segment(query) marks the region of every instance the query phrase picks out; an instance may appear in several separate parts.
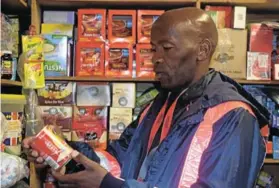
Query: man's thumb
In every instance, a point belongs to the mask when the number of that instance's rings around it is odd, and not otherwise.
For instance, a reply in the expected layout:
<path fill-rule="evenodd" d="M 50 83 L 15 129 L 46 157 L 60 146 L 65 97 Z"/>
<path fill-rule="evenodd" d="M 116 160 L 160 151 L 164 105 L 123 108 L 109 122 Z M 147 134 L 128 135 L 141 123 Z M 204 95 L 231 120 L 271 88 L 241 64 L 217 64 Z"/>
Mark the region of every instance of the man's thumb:
<path fill-rule="evenodd" d="M 92 161 L 88 158 L 79 152 L 75 150 L 73 150 L 73 153 L 72 151 L 71 156 L 76 162 L 81 164 L 84 165 L 85 168 L 90 169 L 94 169 L 94 162 Z"/>

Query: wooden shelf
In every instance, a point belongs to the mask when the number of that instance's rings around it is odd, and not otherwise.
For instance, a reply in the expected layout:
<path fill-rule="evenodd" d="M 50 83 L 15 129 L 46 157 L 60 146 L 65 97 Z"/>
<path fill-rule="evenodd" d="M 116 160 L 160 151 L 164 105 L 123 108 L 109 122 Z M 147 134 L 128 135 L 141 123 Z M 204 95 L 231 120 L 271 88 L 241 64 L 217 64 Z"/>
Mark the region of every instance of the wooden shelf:
<path fill-rule="evenodd" d="M 7 80 L 5 79 L 1 79 L 1 86 L 22 86 L 22 83 L 18 81 Z"/>
<path fill-rule="evenodd" d="M 13 10 L 23 10 L 28 8 L 28 6 L 26 0 L 3 0 L 1 1 L 2 9 L 2 10 L 6 9 Z"/>
<path fill-rule="evenodd" d="M 66 77 L 47 77 L 46 80 L 49 81 L 69 81 L 86 82 L 120 82 L 156 82 L 156 80 L 155 79 L 141 78 L 115 78 L 97 77 L 68 77 L 64 76 Z"/>
<path fill-rule="evenodd" d="M 264 161 L 265 164 L 279 164 L 279 160 L 275 160 L 270 158 L 266 158 Z"/>
<path fill-rule="evenodd" d="M 236 79 L 237 82 L 241 84 L 250 84 L 265 85 L 279 85 L 279 80 L 273 80 L 269 81 L 261 80 L 244 80 Z"/>

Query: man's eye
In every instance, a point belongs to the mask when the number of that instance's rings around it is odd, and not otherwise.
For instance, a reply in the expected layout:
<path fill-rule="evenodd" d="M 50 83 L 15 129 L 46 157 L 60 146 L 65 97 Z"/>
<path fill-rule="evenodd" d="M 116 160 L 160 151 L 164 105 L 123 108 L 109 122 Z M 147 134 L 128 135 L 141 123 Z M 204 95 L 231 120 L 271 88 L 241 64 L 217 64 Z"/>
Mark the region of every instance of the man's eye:
<path fill-rule="evenodd" d="M 168 46 L 163 46 L 163 49 L 167 51 L 168 50 L 172 49 L 174 47 Z"/>

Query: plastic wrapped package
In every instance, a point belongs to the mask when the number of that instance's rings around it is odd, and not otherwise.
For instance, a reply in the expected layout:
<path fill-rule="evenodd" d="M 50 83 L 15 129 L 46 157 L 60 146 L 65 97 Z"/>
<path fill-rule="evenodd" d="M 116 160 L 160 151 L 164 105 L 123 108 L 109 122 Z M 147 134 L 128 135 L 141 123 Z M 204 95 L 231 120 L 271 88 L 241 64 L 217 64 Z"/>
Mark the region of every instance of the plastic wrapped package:
<path fill-rule="evenodd" d="M 27 178 L 29 175 L 29 170 L 27 166 L 27 161 L 24 160 L 16 156 L 10 155 L 2 152 L 0 153 L 1 165 L 1 188 L 6 188 L 10 187 L 14 185 L 19 181 L 24 178 Z"/>

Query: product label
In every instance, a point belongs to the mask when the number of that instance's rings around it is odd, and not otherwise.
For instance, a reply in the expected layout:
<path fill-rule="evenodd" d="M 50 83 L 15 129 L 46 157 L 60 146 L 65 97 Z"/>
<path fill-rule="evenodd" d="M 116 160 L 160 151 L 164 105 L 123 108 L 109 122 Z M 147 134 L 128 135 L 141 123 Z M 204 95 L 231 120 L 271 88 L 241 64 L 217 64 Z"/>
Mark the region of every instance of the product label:
<path fill-rule="evenodd" d="M 98 75 L 102 75 L 101 68 L 101 49 L 99 48 L 81 48 L 80 61 L 81 62 L 80 67 L 80 71 L 78 74 L 79 76 Z"/>
<path fill-rule="evenodd" d="M 82 17 L 82 35 L 85 37 L 100 37 L 101 35 L 102 24 L 105 24 L 103 20 L 103 16 L 100 14 L 83 14 Z"/>
<path fill-rule="evenodd" d="M 271 72 L 270 68 L 269 55 L 264 53 L 258 53 L 248 52 L 247 69 L 247 79 L 248 79 L 267 80 L 271 78 Z"/>
<path fill-rule="evenodd" d="M 151 49 L 141 49 L 140 52 L 140 71 L 154 72 L 153 71 L 153 67 L 152 58 L 153 54 Z"/>
<path fill-rule="evenodd" d="M 115 37 L 125 38 L 126 37 L 131 37 L 132 35 L 132 16 L 113 16 L 112 27 L 112 35 Z"/>
<path fill-rule="evenodd" d="M 40 36 L 22 36 L 23 53 L 25 51 L 28 62 L 29 61 L 43 61 L 44 59 L 43 53 L 43 49 L 44 39 Z"/>
<path fill-rule="evenodd" d="M 4 74 L 12 74 L 12 69 L 13 71 L 12 66 L 12 61 L 8 60 L 3 60 L 5 61 L 2 61 L 1 73 Z"/>
<path fill-rule="evenodd" d="M 43 63 L 25 63 L 24 66 L 24 73 L 25 77 L 24 82 L 24 87 L 27 88 L 31 88 L 35 89 L 42 88 L 45 86 L 45 80 L 43 67 Z"/>
<path fill-rule="evenodd" d="M 123 49 L 111 48 L 109 51 L 109 70 L 120 71 L 125 71 L 129 70 L 129 50 L 127 49 Z"/>
<path fill-rule="evenodd" d="M 142 24 L 141 28 L 141 32 L 142 36 L 149 37 L 150 37 L 151 32 L 151 28 L 153 24 L 159 17 L 160 16 L 144 15 L 141 18 L 141 24 Z"/>

